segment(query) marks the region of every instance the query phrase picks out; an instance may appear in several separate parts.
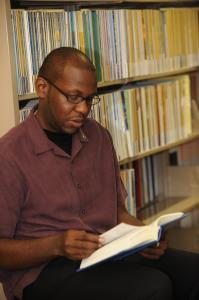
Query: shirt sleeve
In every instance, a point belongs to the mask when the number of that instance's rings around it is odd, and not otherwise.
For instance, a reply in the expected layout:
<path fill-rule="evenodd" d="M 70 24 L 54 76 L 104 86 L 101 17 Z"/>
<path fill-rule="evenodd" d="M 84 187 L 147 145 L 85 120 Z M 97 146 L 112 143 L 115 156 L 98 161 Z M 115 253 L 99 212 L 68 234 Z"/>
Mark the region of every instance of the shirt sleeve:
<path fill-rule="evenodd" d="M 115 174 L 117 190 L 117 196 L 118 206 L 123 206 L 125 202 L 125 200 L 127 196 L 128 195 L 123 183 L 120 176 L 120 169 L 116 153 L 113 143 L 112 138 L 108 130 L 107 131 L 112 147 L 113 156 L 114 160 Z"/>
<path fill-rule="evenodd" d="M 19 167 L 17 167 L 15 161 L 7 158 L 0 155 L 0 238 L 13 238 L 15 235 L 16 226 L 20 216 L 21 207 L 24 199 L 24 186 L 25 186 L 23 177 Z"/>

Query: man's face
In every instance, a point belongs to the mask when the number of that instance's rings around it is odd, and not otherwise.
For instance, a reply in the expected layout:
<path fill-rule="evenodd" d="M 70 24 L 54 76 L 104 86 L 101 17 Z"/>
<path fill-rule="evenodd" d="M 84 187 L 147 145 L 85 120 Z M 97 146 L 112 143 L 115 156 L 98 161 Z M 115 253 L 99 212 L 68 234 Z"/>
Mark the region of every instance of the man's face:
<path fill-rule="evenodd" d="M 41 108 L 39 111 L 39 119 L 42 126 L 46 129 L 57 132 L 63 132 L 71 134 L 75 133 L 84 123 L 90 111 L 91 107 L 85 100 L 77 104 L 69 102 L 64 94 L 72 96 L 79 96 L 86 97 L 91 96 L 96 94 L 97 87 L 97 83 L 96 76 L 95 72 L 89 71 L 85 69 L 81 69 L 73 66 L 67 65 L 63 73 L 63 76 L 58 79 L 51 84 L 48 82 L 46 82 L 47 88 L 47 92 L 45 98 L 41 100 Z M 53 85 L 54 83 L 56 87 Z M 61 91 L 64 93 L 63 95 Z"/>

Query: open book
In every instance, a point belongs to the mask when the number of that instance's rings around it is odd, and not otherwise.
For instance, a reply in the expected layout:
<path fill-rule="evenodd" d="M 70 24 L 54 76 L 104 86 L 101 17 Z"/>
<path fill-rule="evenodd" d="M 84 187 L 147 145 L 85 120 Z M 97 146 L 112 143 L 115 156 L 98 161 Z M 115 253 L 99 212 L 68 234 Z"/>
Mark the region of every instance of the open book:
<path fill-rule="evenodd" d="M 155 221 L 148 225 L 142 226 L 135 226 L 123 223 L 117 225 L 111 229 L 100 235 L 104 238 L 104 245 L 91 254 L 90 256 L 82 260 L 80 266 L 79 271 L 99 263 L 112 259 L 119 259 L 135 252 L 138 252 L 149 246 L 153 245 L 159 241 L 161 237 L 162 229 L 167 225 L 175 221 L 179 220 L 186 215 L 182 212 L 174 213 L 163 215 L 156 219 Z"/>

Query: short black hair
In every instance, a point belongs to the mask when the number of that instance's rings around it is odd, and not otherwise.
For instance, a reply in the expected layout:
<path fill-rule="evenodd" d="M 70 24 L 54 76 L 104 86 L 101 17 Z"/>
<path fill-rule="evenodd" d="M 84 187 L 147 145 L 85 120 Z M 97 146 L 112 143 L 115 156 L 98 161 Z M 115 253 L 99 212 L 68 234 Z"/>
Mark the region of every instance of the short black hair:
<path fill-rule="evenodd" d="M 63 73 L 65 66 L 68 64 L 75 66 L 81 69 L 87 69 L 87 70 L 95 73 L 96 69 L 91 60 L 81 51 L 75 48 L 71 47 L 61 47 L 53 50 L 46 56 L 39 70 L 38 76 L 42 77 L 47 78 L 50 80 L 55 81 L 61 77 Z"/>

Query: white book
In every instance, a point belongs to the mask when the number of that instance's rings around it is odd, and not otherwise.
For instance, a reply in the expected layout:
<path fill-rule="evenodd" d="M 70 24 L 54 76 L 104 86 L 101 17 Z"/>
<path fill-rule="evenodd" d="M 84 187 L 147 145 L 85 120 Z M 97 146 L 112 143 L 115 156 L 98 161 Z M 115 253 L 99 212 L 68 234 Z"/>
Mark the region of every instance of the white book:
<path fill-rule="evenodd" d="M 156 219 L 155 221 L 148 225 L 142 226 L 137 226 L 121 223 L 112 228 L 101 235 L 104 240 L 104 245 L 91 254 L 90 256 L 82 260 L 80 266 L 79 271 L 103 262 L 110 260 L 120 259 L 123 257 L 142 250 L 147 247 L 151 246 L 159 241 L 161 237 L 162 228 L 163 228 L 170 223 L 181 219 L 186 215 L 182 212 L 174 213 L 163 215 Z"/>

